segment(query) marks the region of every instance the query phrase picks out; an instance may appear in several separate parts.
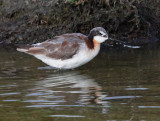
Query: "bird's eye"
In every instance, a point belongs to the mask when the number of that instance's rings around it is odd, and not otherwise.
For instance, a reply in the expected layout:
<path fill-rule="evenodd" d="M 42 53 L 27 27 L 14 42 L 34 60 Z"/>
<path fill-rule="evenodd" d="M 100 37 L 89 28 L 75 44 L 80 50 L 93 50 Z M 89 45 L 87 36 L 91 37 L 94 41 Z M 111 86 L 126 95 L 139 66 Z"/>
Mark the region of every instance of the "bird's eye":
<path fill-rule="evenodd" d="M 103 35 L 105 34 L 101 35 L 103 37 L 107 37 L 107 35 Z"/>
<path fill-rule="evenodd" d="M 105 34 L 99 33 L 99 35 L 103 37 L 107 37 L 107 35 Z"/>
<path fill-rule="evenodd" d="M 104 31 L 99 31 L 99 34 L 103 37 L 107 37 L 106 33 L 102 32 Z"/>
<path fill-rule="evenodd" d="M 104 37 L 104 34 L 103 34 L 99 32 L 98 35 Z"/>

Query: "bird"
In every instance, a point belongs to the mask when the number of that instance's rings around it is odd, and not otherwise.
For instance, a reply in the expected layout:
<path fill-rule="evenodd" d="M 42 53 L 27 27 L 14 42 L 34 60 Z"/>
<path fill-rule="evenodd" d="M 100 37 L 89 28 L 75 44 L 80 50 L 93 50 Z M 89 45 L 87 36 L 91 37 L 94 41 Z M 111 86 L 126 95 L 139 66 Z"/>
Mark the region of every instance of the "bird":
<path fill-rule="evenodd" d="M 73 69 L 83 65 L 87 63 L 95 57 L 99 53 L 100 49 L 100 44 L 104 42 L 108 39 L 108 34 L 106 30 L 102 27 L 96 27 L 92 29 L 91 29 L 88 35 L 88 36 L 81 33 L 69 33 L 56 36 L 43 42 L 30 45 L 24 45 L 17 48 L 17 51 L 26 53 L 33 56 L 50 66 L 55 68 L 62 69 Z"/>

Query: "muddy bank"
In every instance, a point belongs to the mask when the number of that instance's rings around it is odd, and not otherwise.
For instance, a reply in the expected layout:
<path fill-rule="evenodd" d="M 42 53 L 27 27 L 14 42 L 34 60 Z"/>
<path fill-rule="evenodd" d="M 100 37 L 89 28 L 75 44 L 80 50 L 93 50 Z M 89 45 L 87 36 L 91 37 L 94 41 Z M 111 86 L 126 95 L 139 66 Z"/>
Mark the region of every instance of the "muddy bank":
<path fill-rule="evenodd" d="M 20 43 L 30 43 L 40 42 L 53 37 L 64 33 L 77 32 L 88 34 L 89 30 L 94 27 L 99 26 L 103 26 L 109 33 L 111 37 L 126 41 L 134 45 L 142 45 L 157 42 L 160 37 L 160 10 L 159 3 L 160 5 L 160 0 L 150 0 L 146 1 L 142 0 L 128 0 L 127 2 L 123 0 L 114 0 L 110 1 L 102 0 L 91 0 L 93 1 L 85 0 L 71 0 L 72 2 L 65 0 L 23 0 L 0 0 L 0 43 L 13 43 L 11 44 Z"/>

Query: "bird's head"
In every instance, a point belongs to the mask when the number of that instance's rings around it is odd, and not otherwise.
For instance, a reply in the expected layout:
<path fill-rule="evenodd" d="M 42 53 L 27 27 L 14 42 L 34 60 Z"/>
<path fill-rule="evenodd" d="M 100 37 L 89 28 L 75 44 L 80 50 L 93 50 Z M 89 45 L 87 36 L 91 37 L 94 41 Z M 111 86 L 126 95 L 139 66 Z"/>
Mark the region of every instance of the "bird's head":
<path fill-rule="evenodd" d="M 93 28 L 90 32 L 88 36 L 89 40 L 92 41 L 94 40 L 98 42 L 99 43 L 101 43 L 107 40 L 108 38 L 108 34 L 104 28 L 100 27 L 95 27 L 97 28 Z"/>

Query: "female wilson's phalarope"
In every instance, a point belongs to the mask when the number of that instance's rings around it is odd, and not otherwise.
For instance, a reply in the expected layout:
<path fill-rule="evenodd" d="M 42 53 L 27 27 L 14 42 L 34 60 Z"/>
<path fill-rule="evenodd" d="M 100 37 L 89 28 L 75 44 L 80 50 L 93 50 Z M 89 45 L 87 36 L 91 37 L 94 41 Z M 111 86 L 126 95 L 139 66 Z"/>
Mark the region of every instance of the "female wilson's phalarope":
<path fill-rule="evenodd" d="M 62 34 L 64 35 L 57 36 L 52 39 L 44 41 L 44 42 L 31 45 L 26 45 L 17 49 L 18 51 L 26 53 L 34 56 L 50 66 L 62 69 L 70 69 L 78 67 L 88 62 L 94 58 L 99 52 L 100 48 L 100 43 L 101 43 L 108 39 L 108 35 L 105 29 L 101 27 L 96 27 L 91 30 L 88 36 L 85 35 L 80 33 Z"/>

